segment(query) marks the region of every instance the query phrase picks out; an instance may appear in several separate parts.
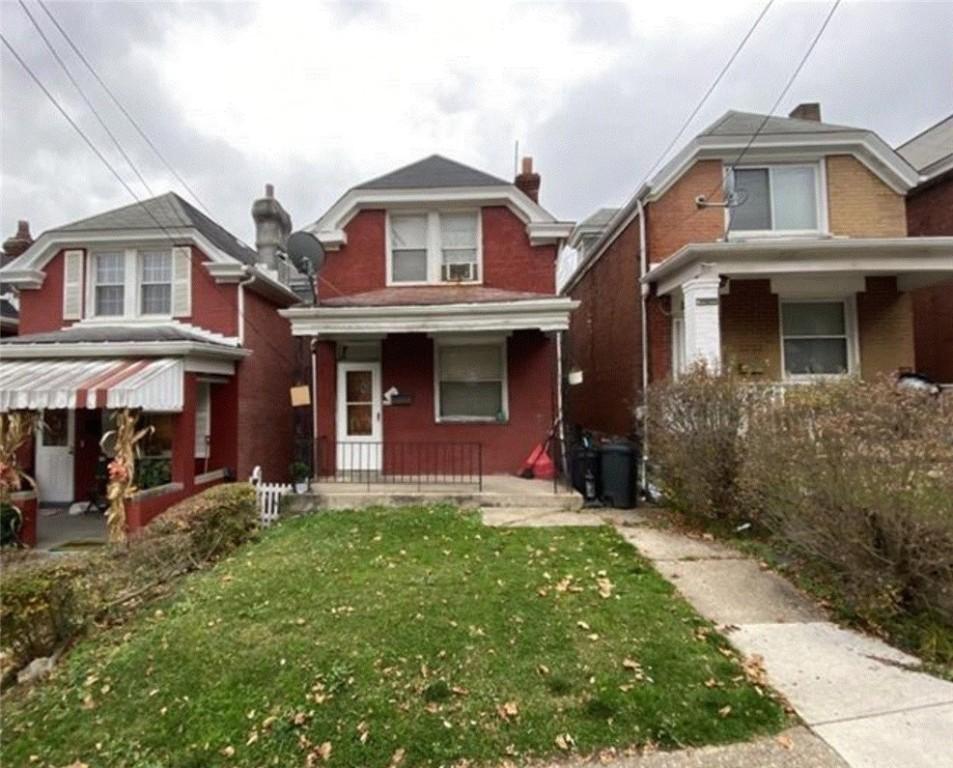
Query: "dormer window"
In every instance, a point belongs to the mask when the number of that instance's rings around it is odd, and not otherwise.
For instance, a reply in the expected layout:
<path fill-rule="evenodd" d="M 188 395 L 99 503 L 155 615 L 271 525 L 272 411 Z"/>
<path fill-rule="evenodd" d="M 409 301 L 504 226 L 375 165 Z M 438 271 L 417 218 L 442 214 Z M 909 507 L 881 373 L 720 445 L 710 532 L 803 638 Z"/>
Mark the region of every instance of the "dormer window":
<path fill-rule="evenodd" d="M 415 285 L 445 283 L 478 283 L 481 279 L 480 217 L 478 212 L 389 213 L 388 238 L 388 283 L 396 285 Z"/>
<path fill-rule="evenodd" d="M 817 164 L 737 167 L 730 172 L 729 184 L 736 203 L 730 209 L 730 231 L 738 233 L 815 233 L 820 230 L 821 212 Z"/>

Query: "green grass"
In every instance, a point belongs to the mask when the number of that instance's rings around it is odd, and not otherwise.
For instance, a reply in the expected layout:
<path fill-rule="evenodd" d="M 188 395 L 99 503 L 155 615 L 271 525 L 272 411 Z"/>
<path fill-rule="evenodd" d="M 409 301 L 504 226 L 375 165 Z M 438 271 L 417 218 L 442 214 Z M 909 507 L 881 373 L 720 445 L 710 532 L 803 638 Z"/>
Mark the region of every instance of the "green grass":
<path fill-rule="evenodd" d="M 317 515 L 289 520 L 211 571 L 187 578 L 173 599 L 151 606 L 129 624 L 88 637 L 65 658 L 52 679 L 31 689 L 11 691 L 3 703 L 2 764 L 60 766 L 79 760 L 93 766 L 305 766 L 310 751 L 330 742 L 329 766 L 386 766 L 402 755 L 402 765 L 441 765 L 463 760 L 489 762 L 556 754 L 567 733 L 578 752 L 653 742 L 668 747 L 741 740 L 782 727 L 786 718 L 779 703 L 747 682 L 726 644 L 612 529 L 495 529 L 447 507 Z M 326 764 L 316 751 L 311 764 Z"/>

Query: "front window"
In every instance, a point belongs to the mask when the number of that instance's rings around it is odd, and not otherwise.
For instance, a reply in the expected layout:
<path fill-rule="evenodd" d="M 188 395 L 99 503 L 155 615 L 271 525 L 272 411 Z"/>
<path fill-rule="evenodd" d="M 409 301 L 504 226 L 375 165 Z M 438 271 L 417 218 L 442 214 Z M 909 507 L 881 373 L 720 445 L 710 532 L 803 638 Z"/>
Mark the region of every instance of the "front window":
<path fill-rule="evenodd" d="M 141 253 L 140 310 L 143 315 L 167 315 L 171 313 L 172 282 L 172 256 L 170 251 L 147 251 Z"/>
<path fill-rule="evenodd" d="M 125 298 L 125 254 L 120 252 L 96 254 L 94 279 L 95 291 L 95 315 L 100 316 L 120 316 L 124 314 Z"/>
<path fill-rule="evenodd" d="M 389 219 L 389 283 L 402 284 L 480 282 L 479 214 L 475 212 L 430 212 L 415 214 L 390 214 Z"/>
<path fill-rule="evenodd" d="M 816 174 L 818 169 L 812 165 L 780 165 L 767 167 L 733 169 L 731 177 L 731 188 L 736 204 L 731 208 L 730 229 L 734 231 L 814 231 L 819 230 Z"/>
<path fill-rule="evenodd" d="M 782 338 L 785 375 L 791 376 L 846 374 L 849 370 L 849 342 L 846 303 L 842 301 L 824 302 L 782 302 Z"/>
<path fill-rule="evenodd" d="M 438 389 L 438 416 L 440 420 L 485 421 L 506 421 L 506 382 L 505 343 L 448 345 L 442 344 L 437 347 Z"/>

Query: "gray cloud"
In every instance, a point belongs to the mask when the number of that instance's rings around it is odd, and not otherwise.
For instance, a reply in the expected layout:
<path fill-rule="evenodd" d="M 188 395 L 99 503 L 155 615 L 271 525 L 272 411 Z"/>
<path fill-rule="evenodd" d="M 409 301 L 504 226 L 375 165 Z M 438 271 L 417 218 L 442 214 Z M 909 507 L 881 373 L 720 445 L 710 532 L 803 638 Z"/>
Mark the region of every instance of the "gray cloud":
<path fill-rule="evenodd" d="M 540 12 L 564 14 L 572 26 L 563 47 L 540 45 L 544 58 L 516 72 L 496 62 L 498 52 L 490 44 L 480 68 L 467 59 L 450 57 L 437 85 L 425 91 L 430 102 L 417 132 L 395 137 L 385 114 L 360 137 L 336 136 L 339 147 L 326 152 L 316 145 L 239 147 L 227 122 L 203 113 L 199 130 L 182 110 L 181 99 L 160 76 L 171 30 L 187 25 L 206 30 L 211 43 L 255 22 L 258 7 L 250 3 L 75 3 L 51 3 L 54 13 L 171 162 L 208 204 L 213 216 L 245 240 L 253 240 L 249 208 L 266 181 L 272 182 L 298 225 L 313 220 L 351 184 L 393 165 L 393 160 L 447 149 L 440 116 L 470 127 L 471 140 L 462 159 L 504 176 L 512 170 L 513 139 L 519 138 L 543 175 L 543 202 L 562 218 L 581 218 L 598 206 L 623 203 L 680 125 L 761 8 L 757 4 L 692 25 L 647 17 L 641 4 L 573 3 L 563 6 L 539 5 Z M 949 44 L 953 3 L 845 3 L 778 112 L 785 113 L 799 101 L 821 101 L 825 120 L 873 128 L 894 145 L 953 111 L 953 49 Z M 18 218 L 30 218 L 35 232 L 129 202 L 128 196 L 4 50 L 0 98 L 1 234 L 11 234 Z M 828 4 L 777 4 L 771 11 L 684 140 L 729 108 L 763 111 L 770 107 L 826 12 Z M 146 194 L 82 104 L 15 3 L 0 4 L 2 30 L 141 195 Z M 596 47 L 594 74 L 557 91 L 544 118 L 530 99 L 505 114 L 487 110 L 481 86 L 503 87 L 516 80 L 528 95 L 533 76 L 573 52 L 576 45 Z M 157 192 L 178 186 L 94 84 L 47 23 L 48 32 Z M 300 50 L 301 62 L 312 64 L 334 33 L 399 22 L 403 8 L 370 3 L 334 5 L 331 29 L 314 30 L 314 50 Z M 341 116 L 315 92 L 277 103 L 250 91 L 234 110 L 269 110 L 274 121 L 336 121 Z M 404 70 L 400 60 L 377 61 L 385 87 L 400 87 Z M 325 64 L 315 76 L 349 78 L 348 62 Z M 232 54 L 269 67 L 271 51 L 241 49 Z M 537 35 L 536 27 L 524 18 L 520 36 Z M 41 24 L 46 15 L 29 1 Z M 431 148 L 426 137 L 443 137 Z"/>

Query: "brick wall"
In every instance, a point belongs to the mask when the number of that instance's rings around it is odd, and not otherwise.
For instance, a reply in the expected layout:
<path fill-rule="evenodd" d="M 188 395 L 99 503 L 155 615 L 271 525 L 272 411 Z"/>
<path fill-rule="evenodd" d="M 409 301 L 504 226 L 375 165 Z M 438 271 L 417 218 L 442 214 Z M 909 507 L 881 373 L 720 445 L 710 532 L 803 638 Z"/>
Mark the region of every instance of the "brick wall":
<path fill-rule="evenodd" d="M 45 279 L 41 288 L 20 290 L 20 318 L 19 335 L 57 331 L 73 322 L 63 323 L 63 280 L 64 258 L 62 249 L 44 266 Z"/>
<path fill-rule="evenodd" d="M 897 292 L 896 278 L 888 276 L 867 278 L 865 292 L 857 294 L 857 312 L 861 366 L 861 375 L 867 379 L 901 370 L 914 370 L 913 321 L 912 296 L 908 293 Z"/>
<path fill-rule="evenodd" d="M 953 279 L 937 285 L 918 290 L 913 293 L 916 370 L 942 383 L 953 383 Z M 914 236 L 953 236 L 953 172 L 949 172 L 910 194 L 907 199 L 907 220 L 909 235 Z"/>
<path fill-rule="evenodd" d="M 504 206 L 490 206 L 482 209 L 482 228 L 484 285 L 505 290 L 551 293 L 555 292 L 555 268 L 556 250 L 554 245 L 531 246 L 524 222 Z M 345 227 L 348 244 L 328 253 L 320 274 L 319 294 L 329 297 L 382 289 L 386 286 L 386 213 L 382 210 L 362 210 Z"/>
<path fill-rule="evenodd" d="M 583 383 L 566 388 L 565 406 L 567 422 L 582 429 L 623 436 L 633 433 L 636 427 L 634 410 L 640 404 L 641 374 L 641 341 L 638 272 L 639 268 L 639 227 L 637 218 L 626 227 L 569 294 L 581 304 L 571 315 L 564 353 L 564 373 L 574 368 L 583 371 Z"/>
<path fill-rule="evenodd" d="M 203 252 L 193 246 L 191 250 L 191 276 L 192 284 L 191 307 L 191 317 L 178 319 L 184 322 L 188 322 L 202 328 L 229 336 L 236 336 L 238 332 L 238 288 L 236 283 L 217 283 L 204 265 L 208 259 Z"/>
<path fill-rule="evenodd" d="M 731 280 L 729 294 L 721 296 L 720 316 L 721 326 L 723 363 L 732 366 L 735 371 L 748 374 L 757 379 L 772 380 L 781 378 L 781 364 L 778 297 L 771 292 L 770 280 Z"/>
<path fill-rule="evenodd" d="M 289 322 L 277 314 L 278 307 L 253 292 L 245 290 L 245 346 L 253 352 L 238 364 L 238 443 L 237 477 L 246 480 L 255 465 L 260 465 L 265 478 L 271 482 L 286 480 L 294 449 L 293 412 L 290 405 L 290 388 L 294 382 L 296 363 L 295 345 L 306 342 L 291 336 Z"/>
<path fill-rule="evenodd" d="M 713 200 L 719 200 L 723 181 L 722 161 L 718 160 L 703 160 L 697 162 L 657 200 L 648 204 L 646 212 L 647 240 L 649 257 L 652 264 L 662 261 L 685 245 L 695 242 L 710 242 L 723 238 L 725 231 L 725 214 L 722 208 L 699 208 L 695 203 L 696 196 L 703 195 Z"/>
<path fill-rule="evenodd" d="M 906 235 L 906 216 L 903 197 L 892 190 L 859 161 L 851 155 L 827 156 L 826 163 L 828 194 L 829 227 L 832 234 L 853 237 L 902 237 Z"/>

